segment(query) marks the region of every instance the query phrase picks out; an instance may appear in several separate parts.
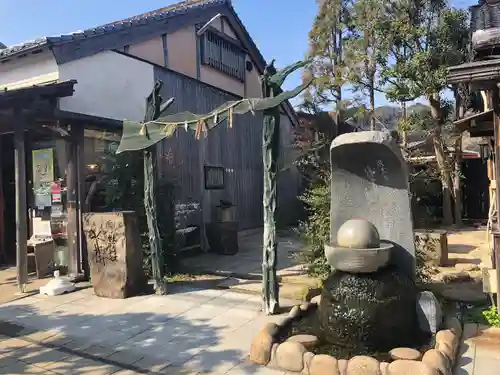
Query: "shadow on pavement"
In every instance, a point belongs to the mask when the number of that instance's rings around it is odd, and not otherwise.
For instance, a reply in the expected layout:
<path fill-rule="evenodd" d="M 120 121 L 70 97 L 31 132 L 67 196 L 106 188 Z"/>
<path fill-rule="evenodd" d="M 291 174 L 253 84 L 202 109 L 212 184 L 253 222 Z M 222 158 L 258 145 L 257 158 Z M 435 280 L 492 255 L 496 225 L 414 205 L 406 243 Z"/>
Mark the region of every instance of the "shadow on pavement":
<path fill-rule="evenodd" d="M 223 374 L 238 366 L 236 373 L 251 374 L 257 371 L 258 367 L 244 363 L 252 336 L 255 332 L 248 332 L 248 337 L 232 337 L 235 341 L 231 343 L 231 333 L 259 315 L 260 303 L 255 297 L 228 293 L 228 298 L 221 300 L 223 291 L 201 291 L 195 288 L 183 287 L 168 296 L 143 296 L 122 300 L 103 299 L 95 296 L 90 289 L 55 297 L 32 296 L 0 306 L 0 350 L 0 374 L 121 374 L 154 374 L 214 372 Z"/>

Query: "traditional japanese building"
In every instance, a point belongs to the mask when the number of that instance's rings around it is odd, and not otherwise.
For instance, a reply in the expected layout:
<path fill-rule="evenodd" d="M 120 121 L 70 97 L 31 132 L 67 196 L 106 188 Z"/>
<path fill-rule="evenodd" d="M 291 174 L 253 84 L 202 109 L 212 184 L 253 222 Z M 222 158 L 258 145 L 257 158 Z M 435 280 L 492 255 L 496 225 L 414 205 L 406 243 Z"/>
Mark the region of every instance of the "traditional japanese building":
<path fill-rule="evenodd" d="M 146 99 L 157 80 L 164 83 L 161 94 L 164 99 L 175 97 L 171 112 L 207 113 L 226 101 L 261 96 L 260 76 L 265 68 L 266 62 L 229 0 L 187 0 L 160 9 L 73 33 L 41 38 L 11 46 L 0 43 L 0 146 L 1 150 L 0 199 L 0 264 L 17 262 L 21 284 L 26 281 L 27 240 L 37 233 L 53 237 L 56 243 L 56 263 L 67 266 L 71 274 L 81 274 L 85 264 L 85 248 L 81 233 L 82 212 L 93 210 L 99 205 L 87 202 L 103 168 L 103 157 L 118 146 L 123 120 L 143 121 Z M 203 247 L 202 227 L 215 216 L 221 200 L 231 201 L 236 207 L 235 215 L 241 230 L 262 226 L 262 177 L 263 173 L 261 143 L 262 116 L 250 114 L 236 118 L 234 129 L 222 127 L 213 130 L 206 139 L 197 140 L 188 132 L 178 132 L 171 138 L 157 145 L 159 178 L 174 181 L 177 187 L 175 200 L 178 205 L 200 207 L 188 218 L 183 218 L 181 228 L 199 233 L 191 247 Z M 278 213 L 285 221 L 293 218 L 300 205 L 297 199 L 301 180 L 297 171 L 292 167 L 280 172 Z M 290 146 L 298 119 L 290 104 L 286 101 L 280 108 L 283 165 L 291 166 L 294 157 Z M 214 176 L 213 185 L 205 183 Z"/>
<path fill-rule="evenodd" d="M 498 209 L 500 205 L 500 198 L 498 177 L 500 177 L 500 163 L 498 159 L 500 151 L 500 0 L 480 0 L 477 5 L 470 7 L 471 17 L 471 34 L 470 61 L 461 65 L 450 67 L 448 73 L 448 83 L 455 85 L 459 92 L 460 100 L 457 104 L 460 109 L 460 114 L 454 125 L 461 130 L 470 132 L 471 137 L 483 137 L 481 152 L 484 158 L 488 158 L 488 176 L 490 180 L 490 193 L 489 228 L 493 235 L 493 244 L 492 260 L 493 266 L 496 270 L 496 277 L 497 281 L 483 280 L 492 293 L 498 290 L 497 283 L 500 279 L 499 275 L 500 271 L 500 213 Z"/>

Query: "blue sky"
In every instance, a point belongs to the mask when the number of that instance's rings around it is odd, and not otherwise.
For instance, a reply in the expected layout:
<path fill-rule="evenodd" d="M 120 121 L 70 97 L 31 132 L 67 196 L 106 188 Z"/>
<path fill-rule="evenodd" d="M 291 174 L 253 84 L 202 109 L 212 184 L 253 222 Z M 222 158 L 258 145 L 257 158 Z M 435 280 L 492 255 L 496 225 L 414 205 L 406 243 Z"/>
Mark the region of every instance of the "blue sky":
<path fill-rule="evenodd" d="M 178 1 L 164 0 L 87 0 L 83 1 L 53 0 L 0 0 L 0 41 L 8 46 L 39 37 L 68 33 L 103 24 L 169 5 Z M 267 60 L 275 58 L 278 66 L 284 66 L 298 60 L 302 59 L 307 51 L 308 34 L 317 9 L 316 0 L 233 0 L 233 5 L 254 40 Z M 477 0 L 456 0 L 451 2 L 456 6 L 465 7 L 477 3 Z M 287 88 L 295 86 L 300 81 L 300 74 L 295 74 L 285 83 Z M 377 105 L 387 104 L 383 96 L 377 96 Z"/>

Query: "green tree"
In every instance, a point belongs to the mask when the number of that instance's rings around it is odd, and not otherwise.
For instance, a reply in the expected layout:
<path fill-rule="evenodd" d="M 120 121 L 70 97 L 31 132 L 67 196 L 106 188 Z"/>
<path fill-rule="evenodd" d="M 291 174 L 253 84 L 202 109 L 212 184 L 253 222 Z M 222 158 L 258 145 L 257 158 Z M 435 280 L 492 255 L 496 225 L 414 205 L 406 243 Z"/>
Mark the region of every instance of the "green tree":
<path fill-rule="evenodd" d="M 345 37 L 348 33 L 349 12 L 352 5 L 348 0 L 317 0 L 318 6 L 318 12 L 314 20 L 309 36 L 309 49 L 308 58 L 312 59 L 311 69 L 315 77 L 315 81 L 307 93 L 309 102 L 313 102 L 317 105 L 325 105 L 334 104 L 337 114 L 336 123 L 342 122 L 343 102 L 342 88 L 346 80 L 346 71 L 344 63 L 344 50 L 343 46 Z"/>
<path fill-rule="evenodd" d="M 375 108 L 375 92 L 385 92 L 380 84 L 378 74 L 383 66 L 387 65 L 388 53 L 389 46 L 387 42 L 387 38 L 382 34 L 380 24 L 386 18 L 386 12 L 385 1 L 381 0 L 358 0 L 354 4 L 350 13 L 349 22 L 350 33 L 345 39 L 345 52 L 344 56 L 347 70 L 347 78 L 355 93 L 359 93 L 369 98 L 369 109 L 370 127 L 373 131 L 376 125 Z"/>
<path fill-rule="evenodd" d="M 443 92 L 446 87 L 447 67 L 465 62 L 468 52 L 468 39 L 469 35 L 467 12 L 450 7 L 444 0 L 404 0 L 390 3 L 387 7 L 388 11 L 386 21 L 381 24 L 381 31 L 390 41 L 390 56 L 393 63 L 384 67 L 381 72 L 382 82 L 388 85 L 387 95 L 391 101 L 405 102 L 424 97 L 428 102 L 431 109 L 431 132 L 434 150 L 443 190 L 443 220 L 445 224 L 453 224 L 452 205 L 452 164 L 445 152 L 442 133 L 447 116 L 447 104 L 443 97 Z"/>

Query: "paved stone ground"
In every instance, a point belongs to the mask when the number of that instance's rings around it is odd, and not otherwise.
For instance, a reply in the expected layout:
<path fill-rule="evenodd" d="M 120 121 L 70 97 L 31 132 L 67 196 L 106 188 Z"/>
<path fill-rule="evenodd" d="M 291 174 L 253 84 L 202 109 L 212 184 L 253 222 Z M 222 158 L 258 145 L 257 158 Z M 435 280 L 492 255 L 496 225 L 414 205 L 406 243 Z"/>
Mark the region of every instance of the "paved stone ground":
<path fill-rule="evenodd" d="M 283 375 L 283 373 L 247 363 L 246 358 L 251 340 L 255 334 L 265 323 L 274 321 L 279 317 L 265 317 L 260 312 L 260 296 L 236 293 L 230 290 L 196 289 L 191 286 L 197 284 L 196 280 L 189 286 L 171 287 L 169 296 L 145 296 L 122 300 L 100 299 L 89 288 L 58 297 L 47 297 L 36 295 L 2 304 L 0 299 L 0 374 L 159 374 L 197 374 L 206 373 L 236 375 Z M 461 348 L 461 357 L 454 375 L 500 375 L 500 335 L 471 325 L 468 329 L 469 334 Z M 258 279 L 260 275 L 260 232 L 240 239 L 240 253 L 233 257 L 208 254 L 187 260 L 191 266 L 202 268 L 207 266 L 222 273 L 246 274 Z M 477 264 L 484 256 L 483 235 L 477 232 L 459 236 L 451 241 L 454 265 L 465 263 Z M 291 279 L 302 272 L 294 256 L 303 244 L 292 236 L 280 236 L 280 276 Z M 476 252 L 476 248 L 481 248 L 481 255 Z"/>
<path fill-rule="evenodd" d="M 481 277 L 481 266 L 489 267 L 489 248 L 485 228 L 481 227 L 469 227 L 458 230 L 451 228 L 442 228 L 448 231 L 449 259 L 447 266 L 434 268 L 435 272 L 432 277 L 435 290 L 439 295 L 445 289 L 459 299 L 463 296 L 467 300 L 473 299 L 470 295 L 482 294 L 482 286 L 479 281 Z M 185 271 L 201 274 L 213 274 L 228 278 L 217 283 L 218 287 L 231 289 L 237 291 L 260 294 L 262 233 L 258 230 L 240 234 L 239 241 L 239 252 L 233 256 L 226 256 L 209 253 L 185 259 L 181 262 Z M 317 287 L 318 281 L 308 276 L 297 255 L 303 249 L 304 244 L 296 234 L 290 230 L 279 232 L 278 261 L 278 274 L 283 295 L 289 298 L 299 298 L 308 289 Z M 464 280 L 464 275 L 470 277 Z"/>
<path fill-rule="evenodd" d="M 483 265 L 487 267 L 491 267 L 491 260 L 489 254 L 490 251 L 486 231 L 483 226 L 478 228 L 463 228 L 459 230 L 448 229 L 448 235 L 447 235 L 449 254 L 448 255 L 449 261 L 448 267 L 441 267 L 440 270 L 443 273 L 462 271 L 468 272 L 474 275 L 474 272 L 479 272 L 475 275 L 479 276 L 480 266 Z"/>
<path fill-rule="evenodd" d="M 221 255 L 209 253 L 188 258 L 182 260 L 183 269 L 194 271 L 201 273 L 213 273 L 226 276 L 232 276 L 245 279 L 261 279 L 262 275 L 262 231 L 258 230 L 254 230 L 246 233 L 244 232 L 239 235 L 239 252 L 232 256 Z M 296 256 L 297 252 L 303 248 L 304 244 L 295 234 L 290 231 L 282 231 L 278 233 L 278 275 L 283 277 L 300 275 L 305 273 L 303 268 Z"/>
<path fill-rule="evenodd" d="M 453 375 L 500 375 L 500 330 L 495 328 L 489 328 L 475 324 L 466 324 L 464 328 L 464 339 L 461 345 L 456 367 Z"/>
<path fill-rule="evenodd" d="M 239 236 L 239 252 L 232 256 L 228 256 L 209 253 L 181 260 L 183 270 L 197 274 L 207 274 L 218 275 L 222 278 L 219 282 L 215 283 L 216 287 L 240 292 L 260 295 L 261 291 L 262 267 L 262 230 L 253 230 L 248 232 L 242 232 Z M 295 299 L 303 299 L 309 290 L 318 287 L 319 280 L 308 276 L 297 254 L 304 248 L 304 244 L 292 230 L 286 230 L 278 232 L 278 251 L 277 274 L 280 281 L 280 294 L 286 298 Z"/>
<path fill-rule="evenodd" d="M 489 253 L 490 252 L 486 231 L 484 227 L 474 228 L 469 227 L 458 230 L 446 228 L 447 232 L 449 254 L 446 266 L 435 268 L 436 273 L 432 277 L 432 281 L 429 287 L 436 293 L 445 297 L 450 300 L 480 303 L 485 302 L 485 296 L 483 292 L 482 277 L 481 269 L 491 267 L 491 263 Z"/>
<path fill-rule="evenodd" d="M 18 286 L 17 287 L 16 268 L 14 267 L 0 268 L 0 304 L 4 303 L 20 298 Z M 26 293 L 31 294 L 38 292 L 39 287 L 46 284 L 48 280 L 44 279 L 41 280 L 37 279 L 35 275 L 30 275 L 26 287 Z"/>
<path fill-rule="evenodd" d="M 279 375 L 286 375 L 281 372 L 250 364 L 246 359 L 251 340 L 255 334 L 265 323 L 278 320 L 279 316 L 267 317 L 260 313 L 260 297 L 225 290 L 199 289 L 184 286 L 172 288 L 168 296 L 144 296 L 121 300 L 103 299 L 95 296 L 90 288 L 85 289 L 66 295 L 51 297 L 36 295 L 0 305 L 0 374 L 65 374 L 69 375 L 92 374 L 97 375 L 156 374 Z M 500 375 L 500 330 L 467 323 L 454 375 Z M 282 301 L 286 305 L 292 305 L 292 301 Z"/>
<path fill-rule="evenodd" d="M 155 374 L 193 374 L 206 373 L 236 375 L 280 375 L 280 372 L 253 365 L 246 361 L 249 346 L 254 335 L 265 323 L 275 321 L 280 316 L 266 317 L 260 311 L 260 297 L 231 292 L 231 291 L 179 287 L 167 296 L 144 296 L 121 300 L 102 299 L 94 295 L 91 288 L 60 296 L 50 297 L 37 295 L 0 305 L 0 374 Z"/>

